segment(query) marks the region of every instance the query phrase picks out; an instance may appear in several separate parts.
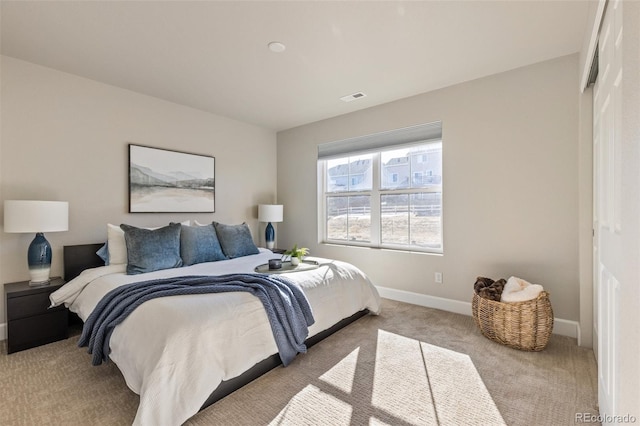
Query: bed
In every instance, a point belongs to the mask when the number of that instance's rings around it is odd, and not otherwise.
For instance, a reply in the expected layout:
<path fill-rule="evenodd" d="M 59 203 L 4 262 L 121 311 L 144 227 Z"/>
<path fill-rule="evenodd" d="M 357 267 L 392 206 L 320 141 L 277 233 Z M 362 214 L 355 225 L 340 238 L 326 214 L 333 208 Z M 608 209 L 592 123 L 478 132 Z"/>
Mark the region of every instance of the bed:
<path fill-rule="evenodd" d="M 179 425 L 204 408 L 280 364 L 276 344 L 261 302 L 249 293 L 219 293 L 211 294 L 174 296 L 151 300 L 139 306 L 112 332 L 109 359 L 118 366 L 129 388 L 141 397 L 134 424 L 147 425 Z M 259 254 L 134 275 L 126 275 L 126 265 L 107 265 L 94 254 L 101 244 L 64 247 L 66 285 L 51 295 L 52 303 L 65 305 L 84 322 L 101 298 L 111 290 L 126 284 L 167 277 L 240 273 L 254 273 L 255 268 L 279 256 L 266 249 L 259 249 Z M 285 274 L 307 295 L 316 322 L 309 329 L 307 348 L 367 313 L 378 314 L 380 307 L 379 295 L 365 274 L 353 265 L 335 260 L 309 257 L 310 261 L 317 262 L 317 268 Z"/>

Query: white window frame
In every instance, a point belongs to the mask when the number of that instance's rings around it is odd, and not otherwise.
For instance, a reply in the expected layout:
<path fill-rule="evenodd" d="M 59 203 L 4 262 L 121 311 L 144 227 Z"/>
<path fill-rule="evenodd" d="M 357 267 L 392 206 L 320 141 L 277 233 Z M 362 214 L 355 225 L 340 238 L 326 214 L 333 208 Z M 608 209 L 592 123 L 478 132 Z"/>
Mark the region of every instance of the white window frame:
<path fill-rule="evenodd" d="M 397 250 L 402 251 L 440 254 L 444 253 L 444 238 L 443 219 L 444 201 L 441 197 L 440 226 L 440 247 L 424 247 L 408 244 L 398 244 L 382 243 L 381 232 L 381 195 L 417 194 L 422 193 L 441 193 L 442 198 L 444 193 L 443 185 L 428 185 L 417 188 L 389 189 L 382 189 L 381 153 L 387 150 L 420 145 L 426 145 L 434 143 L 442 143 L 441 139 L 435 140 L 431 139 L 407 144 L 392 146 L 387 148 L 383 147 L 372 152 L 372 189 L 365 191 L 339 191 L 327 192 L 327 166 L 328 160 L 324 159 L 318 161 L 317 179 L 318 183 L 318 240 L 320 244 L 327 244 Z M 358 196 L 361 195 L 370 196 L 371 216 L 371 242 L 345 240 L 335 240 L 327 238 L 327 197 Z M 352 153 L 353 157 L 359 153 Z M 346 154 L 342 158 L 350 156 Z"/>

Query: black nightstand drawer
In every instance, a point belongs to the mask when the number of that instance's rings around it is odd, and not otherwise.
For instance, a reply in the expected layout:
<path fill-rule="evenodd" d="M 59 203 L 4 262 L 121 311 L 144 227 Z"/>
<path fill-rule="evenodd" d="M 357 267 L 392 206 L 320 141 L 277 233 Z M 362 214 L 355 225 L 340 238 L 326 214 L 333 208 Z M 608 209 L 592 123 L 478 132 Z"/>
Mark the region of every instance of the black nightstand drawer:
<path fill-rule="evenodd" d="M 51 304 L 48 291 L 41 293 L 15 297 L 11 298 L 10 303 L 7 303 L 7 320 L 11 320 L 29 317 L 35 315 L 37 315 L 54 310 L 64 310 L 64 306 L 48 309 Z"/>
<path fill-rule="evenodd" d="M 68 311 L 63 305 L 50 309 L 49 295 L 61 287 L 66 282 L 58 277 L 53 277 L 49 285 L 41 286 L 30 286 L 28 281 L 18 282 L 5 284 L 7 321 L 7 352 L 11 353 L 63 339 L 68 337 Z"/>
<path fill-rule="evenodd" d="M 68 311 L 65 309 L 56 309 L 43 314 L 14 320 L 8 322 L 8 353 L 15 352 L 49 343 L 59 340 L 64 339 L 68 337 Z"/>

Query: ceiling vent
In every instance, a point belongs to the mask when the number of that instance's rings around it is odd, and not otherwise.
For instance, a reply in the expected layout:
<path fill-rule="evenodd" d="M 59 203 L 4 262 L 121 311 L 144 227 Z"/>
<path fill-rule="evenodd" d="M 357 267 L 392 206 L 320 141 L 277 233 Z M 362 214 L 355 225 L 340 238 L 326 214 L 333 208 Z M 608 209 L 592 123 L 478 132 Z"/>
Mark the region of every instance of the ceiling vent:
<path fill-rule="evenodd" d="M 367 96 L 362 92 L 357 92 L 340 98 L 340 100 L 344 101 L 345 102 L 350 102 Z"/>

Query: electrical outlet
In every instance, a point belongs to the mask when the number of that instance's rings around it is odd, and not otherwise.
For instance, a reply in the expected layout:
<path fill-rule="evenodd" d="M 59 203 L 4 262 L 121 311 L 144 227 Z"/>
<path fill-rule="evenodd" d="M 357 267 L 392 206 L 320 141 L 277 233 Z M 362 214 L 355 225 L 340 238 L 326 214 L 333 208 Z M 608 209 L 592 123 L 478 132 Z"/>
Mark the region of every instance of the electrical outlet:
<path fill-rule="evenodd" d="M 436 283 L 442 283 L 443 281 L 443 276 L 441 272 L 435 272 L 434 277 Z"/>

